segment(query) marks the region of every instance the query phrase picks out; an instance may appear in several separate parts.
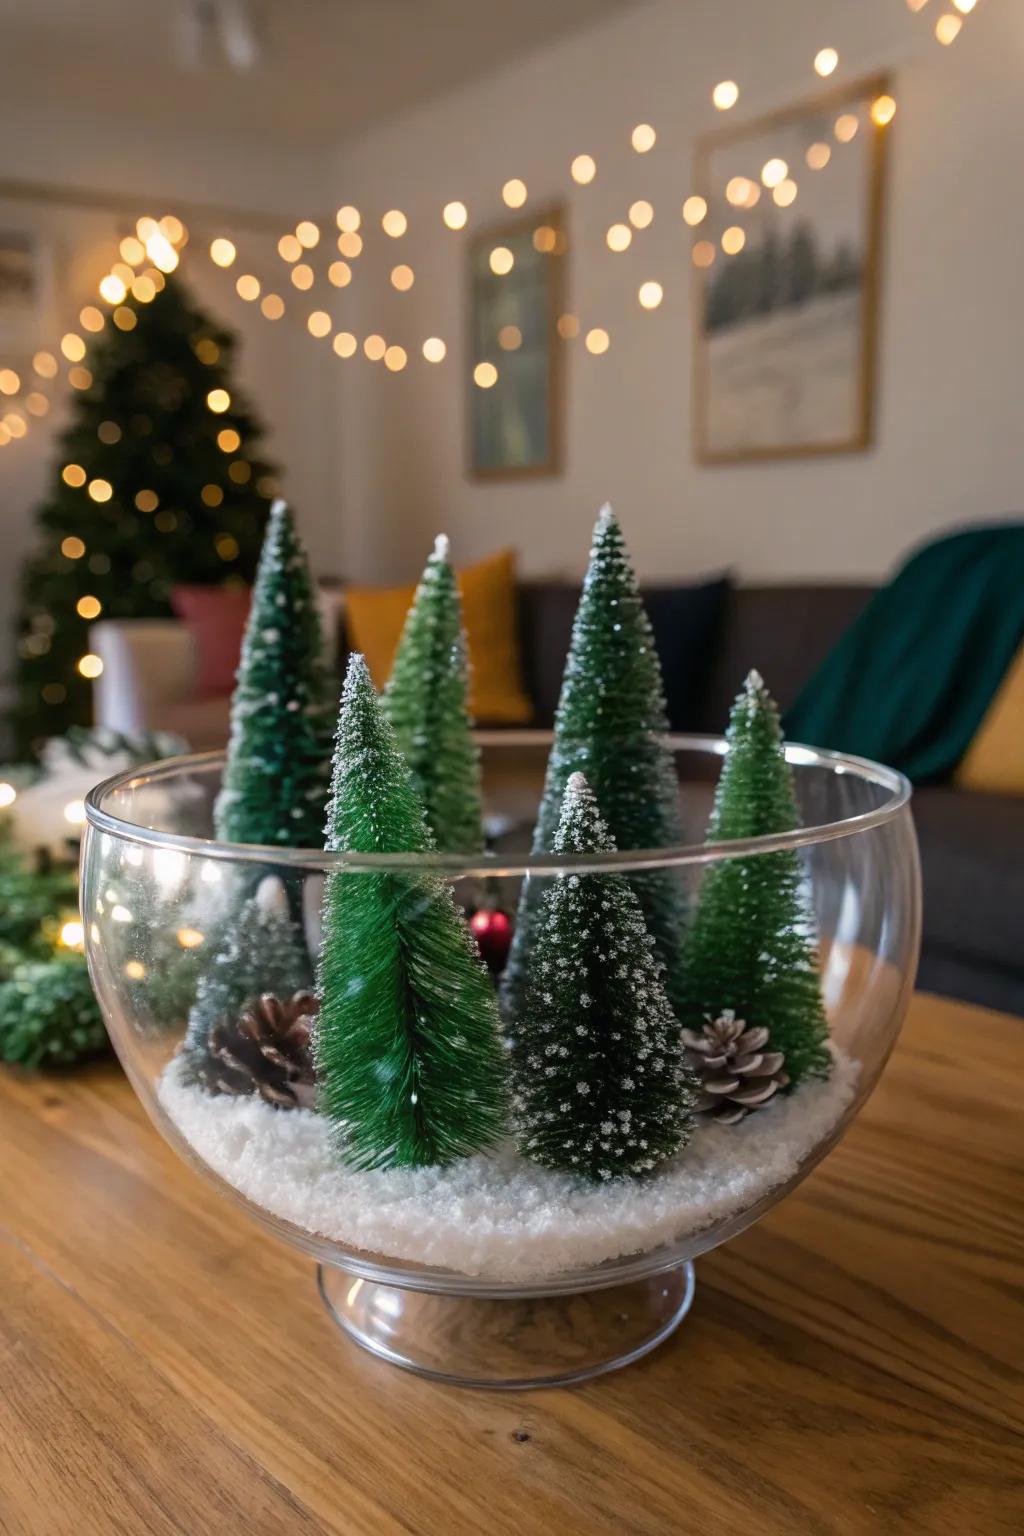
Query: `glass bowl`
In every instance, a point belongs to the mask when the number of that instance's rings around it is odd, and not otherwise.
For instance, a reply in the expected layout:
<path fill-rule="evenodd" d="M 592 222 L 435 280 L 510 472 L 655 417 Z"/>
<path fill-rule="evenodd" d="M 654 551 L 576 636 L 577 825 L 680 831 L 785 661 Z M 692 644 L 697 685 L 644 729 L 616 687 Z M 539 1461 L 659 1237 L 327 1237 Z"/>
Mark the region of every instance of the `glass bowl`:
<path fill-rule="evenodd" d="M 485 855 L 353 855 L 222 843 L 210 835 L 224 757 L 220 753 L 178 758 L 112 777 L 89 794 L 83 854 L 82 906 L 91 974 L 118 1056 L 151 1119 L 180 1155 L 276 1236 L 316 1259 L 324 1302 L 348 1335 L 381 1357 L 439 1380 L 511 1388 L 577 1381 L 637 1359 L 671 1333 L 691 1305 L 694 1258 L 741 1232 L 793 1189 L 834 1145 L 875 1086 L 902 1023 L 916 971 L 920 923 L 919 866 L 906 779 L 863 759 L 786 744 L 803 826 L 783 835 L 717 844 L 701 842 L 725 740 L 713 737 L 673 737 L 687 846 L 566 859 L 528 854 L 550 737 L 538 732 L 480 733 L 489 846 Z M 437 1170 L 355 1173 L 331 1160 L 323 1119 L 308 1107 L 279 1109 L 255 1092 L 216 1093 L 186 1082 L 181 1047 L 205 989 L 215 986 L 227 932 L 247 901 L 284 914 L 302 938 L 301 964 L 313 975 L 324 877 L 341 869 L 356 879 L 384 871 L 442 877 L 485 934 L 494 908 L 513 915 L 523 879 L 543 885 L 566 873 L 662 871 L 693 903 L 706 870 L 726 859 L 762 859 L 787 849 L 797 856 L 806 908 L 813 915 L 835 1066 L 825 1083 L 805 1084 L 734 1126 L 705 1125 L 678 1157 L 645 1179 L 587 1188 L 524 1163 L 509 1150 Z M 275 989 L 272 956 L 260 942 L 250 946 L 251 1000 Z"/>

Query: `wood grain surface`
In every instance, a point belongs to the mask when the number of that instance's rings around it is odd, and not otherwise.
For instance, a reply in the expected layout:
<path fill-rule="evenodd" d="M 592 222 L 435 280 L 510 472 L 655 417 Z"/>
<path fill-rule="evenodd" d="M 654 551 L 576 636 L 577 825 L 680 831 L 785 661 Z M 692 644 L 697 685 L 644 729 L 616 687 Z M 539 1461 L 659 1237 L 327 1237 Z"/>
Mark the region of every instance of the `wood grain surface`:
<path fill-rule="evenodd" d="M 935 1532 L 987 1536 L 1024 1530 L 1022 1143 L 1024 1021 L 921 996 L 876 1096 L 840 1146 L 802 1187 L 755 1228 L 699 1262 L 695 1309 L 675 1337 L 645 1361 L 580 1388 L 506 1395 L 442 1388 L 377 1362 L 343 1340 L 320 1307 L 311 1264 L 270 1240 L 190 1172 L 159 1139 L 115 1065 L 47 1078 L 0 1071 L 0 1531 L 5 1536 L 264 1536 L 376 1536 L 487 1533 L 497 1536 L 718 1536 Z"/>

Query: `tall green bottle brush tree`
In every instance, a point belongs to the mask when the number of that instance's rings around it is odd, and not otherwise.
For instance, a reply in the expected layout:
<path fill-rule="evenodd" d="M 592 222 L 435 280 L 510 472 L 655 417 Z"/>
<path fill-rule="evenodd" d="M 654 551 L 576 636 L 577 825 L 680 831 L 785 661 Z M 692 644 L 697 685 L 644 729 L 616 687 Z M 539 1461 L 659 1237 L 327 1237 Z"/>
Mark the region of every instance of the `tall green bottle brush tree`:
<path fill-rule="evenodd" d="M 441 1165 L 493 1145 L 505 1127 L 506 1075 L 494 988 L 446 883 L 429 872 L 398 870 L 331 872 L 326 881 L 318 987 L 321 1004 L 313 1042 L 321 1109 L 334 1124 L 340 1155 L 355 1168 Z M 351 657 L 343 690 L 328 818 L 327 848 L 355 854 L 424 853 L 434 847 L 422 804 L 361 655 Z"/>
<path fill-rule="evenodd" d="M 677 775 L 667 739 L 669 729 L 658 657 L 652 631 L 612 508 L 604 507 L 595 527 L 589 564 L 575 620 L 554 727 L 554 736 L 533 843 L 533 853 L 552 852 L 567 783 L 574 773 L 583 772 L 599 804 L 607 828 L 619 850 L 672 847 L 683 842 Z M 685 891 L 670 870 L 631 875 L 657 955 L 664 968 L 669 999 L 675 1004 L 681 986 L 681 953 L 686 910 Z M 515 937 L 503 984 L 503 1009 L 510 1018 L 522 1009 L 525 965 L 537 931 L 538 882 L 525 883 L 520 901 Z"/>
<path fill-rule="evenodd" d="M 92 382 L 73 396 L 70 424 L 61 436 L 51 488 L 37 515 L 41 546 L 23 570 L 18 635 L 16 733 L 19 752 L 91 719 L 90 671 L 87 626 L 96 618 L 156 617 L 169 615 L 171 587 L 180 583 L 215 585 L 253 579 L 270 501 L 276 493 L 272 468 L 260 453 L 261 427 L 231 378 L 235 338 L 196 306 L 180 278 L 170 277 L 148 305 L 126 296 L 84 358 Z"/>
<path fill-rule="evenodd" d="M 825 1076 L 831 1065 L 812 916 L 804 894 L 799 857 L 795 850 L 722 860 L 708 867 L 687 939 L 680 1021 L 695 1032 L 728 1010 L 752 1028 L 766 1027 L 772 1051 L 783 1051 L 785 1071 L 794 1085 L 806 1076 Z M 751 672 L 732 709 L 727 735 L 728 748 L 716 792 L 707 839 L 729 841 L 784 833 L 799 825 L 791 771 L 785 759 L 778 709 L 758 673 Z"/>
<path fill-rule="evenodd" d="M 214 811 L 217 837 L 234 842 L 306 847 L 322 847 L 335 718 L 335 683 L 327 663 L 312 577 L 289 510 L 282 500 L 273 506 L 260 559 L 231 708 L 231 730 L 222 786 Z"/>

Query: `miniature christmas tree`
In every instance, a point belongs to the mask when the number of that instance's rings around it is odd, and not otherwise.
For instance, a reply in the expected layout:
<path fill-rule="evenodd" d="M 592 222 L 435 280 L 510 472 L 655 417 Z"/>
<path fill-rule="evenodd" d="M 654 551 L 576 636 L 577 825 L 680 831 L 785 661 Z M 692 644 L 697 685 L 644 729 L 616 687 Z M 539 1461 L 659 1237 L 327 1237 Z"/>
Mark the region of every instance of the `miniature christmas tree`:
<path fill-rule="evenodd" d="M 785 1071 L 794 1085 L 807 1075 L 826 1075 L 830 1062 L 812 922 L 801 891 L 801 868 L 796 852 L 784 851 L 723 861 L 708 867 L 687 944 L 682 1023 L 696 1031 L 728 1010 L 750 1028 L 767 1028 L 771 1050 L 783 1052 Z M 790 771 L 784 756 L 778 710 L 759 675 L 752 671 L 732 710 L 727 736 L 729 745 L 718 786 L 707 837 L 712 841 L 742 839 L 784 832 L 797 826 L 798 816 Z"/>
<path fill-rule="evenodd" d="M 473 739 L 468 707 L 469 671 L 460 595 L 449 559 L 447 538 L 442 534 L 436 541 L 407 617 L 383 702 L 424 807 L 437 847 L 446 852 L 475 853 L 483 849 L 479 751 Z"/>
<path fill-rule="evenodd" d="M 87 350 L 80 388 L 73 390 L 69 423 L 61 436 L 49 490 L 36 515 L 41 542 L 22 572 L 15 723 L 21 756 L 43 740 L 91 719 L 91 672 L 77 665 L 90 651 L 87 626 L 98 617 L 118 619 L 170 615 L 170 592 L 177 582 L 217 585 L 252 580 L 274 481 L 260 448 L 262 429 L 233 377 L 235 337 L 196 305 L 180 277 L 146 272 L 151 302 L 126 294 Z"/>
<path fill-rule="evenodd" d="M 283 1000 L 309 989 L 312 983 L 312 965 L 304 943 L 289 912 L 285 892 L 277 877 L 267 876 L 254 896 L 243 902 L 221 933 L 210 938 L 210 960 L 199 978 L 184 1047 L 189 1073 L 196 1081 L 207 1081 L 211 1036 L 224 1027 L 232 1028 L 242 1013 L 263 994 Z"/>
<path fill-rule="evenodd" d="M 355 1168 L 440 1165 L 490 1146 L 504 1130 L 506 1102 L 505 1072 L 494 989 L 446 884 L 429 874 L 396 872 L 331 872 L 326 883 L 318 989 L 322 1003 L 313 1041 L 321 1108 L 334 1124 L 341 1156 Z M 361 656 L 352 656 L 343 691 L 328 819 L 328 848 L 353 853 L 421 853 L 433 847 L 422 804 Z"/>
<path fill-rule="evenodd" d="M 614 514 L 605 506 L 596 524 L 590 562 L 573 628 L 532 852 L 551 853 L 566 785 L 573 772 L 584 771 L 617 849 L 647 849 L 678 845 L 683 841 L 677 782 L 672 755 L 666 741 L 668 726 L 659 664 L 652 633 Z M 665 986 L 674 1005 L 679 994 L 686 895 L 672 872 L 655 871 L 630 877 L 665 973 Z M 503 982 L 503 1006 L 513 1017 L 522 1007 L 525 964 L 536 938 L 537 882 L 523 886 L 512 952 Z"/>
<path fill-rule="evenodd" d="M 514 1109 L 521 1151 L 544 1167 L 579 1174 L 593 1181 L 646 1173 L 683 1146 L 690 1134 L 696 1083 L 683 1067 L 678 1025 L 665 992 L 639 901 L 627 878 L 611 874 L 569 874 L 548 881 L 537 912 L 536 937 L 527 962 L 525 1007 L 517 1022 L 512 1051 Z M 566 856 L 610 852 L 616 849 L 582 773 L 570 775 L 553 849 Z"/>
<path fill-rule="evenodd" d="M 257 574 L 231 711 L 231 733 L 223 782 L 215 813 L 217 837 L 228 841 L 306 847 L 321 846 L 335 712 L 333 682 L 325 660 L 323 640 L 308 564 L 285 502 L 274 502 Z"/>

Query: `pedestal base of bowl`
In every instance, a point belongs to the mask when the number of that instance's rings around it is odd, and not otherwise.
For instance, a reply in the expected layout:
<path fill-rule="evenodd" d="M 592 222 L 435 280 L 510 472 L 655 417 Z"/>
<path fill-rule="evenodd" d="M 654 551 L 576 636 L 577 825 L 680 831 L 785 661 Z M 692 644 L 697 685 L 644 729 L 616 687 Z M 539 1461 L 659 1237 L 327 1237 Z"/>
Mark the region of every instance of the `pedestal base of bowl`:
<path fill-rule="evenodd" d="M 515 1390 L 572 1384 L 630 1364 L 662 1343 L 685 1317 L 692 1303 L 695 1283 L 693 1263 L 687 1263 L 629 1283 L 572 1293 L 487 1296 L 446 1294 L 385 1284 L 356 1277 L 340 1268 L 318 1266 L 319 1290 L 329 1312 L 345 1333 L 366 1350 L 396 1366 L 448 1384 L 503 1390 Z"/>

